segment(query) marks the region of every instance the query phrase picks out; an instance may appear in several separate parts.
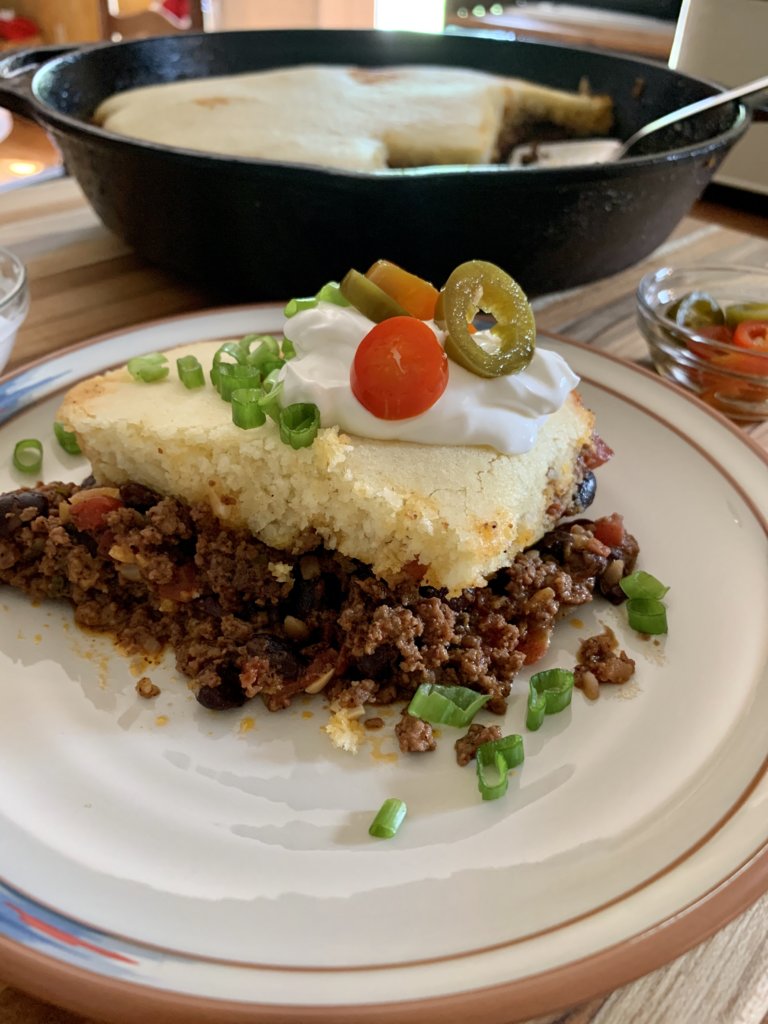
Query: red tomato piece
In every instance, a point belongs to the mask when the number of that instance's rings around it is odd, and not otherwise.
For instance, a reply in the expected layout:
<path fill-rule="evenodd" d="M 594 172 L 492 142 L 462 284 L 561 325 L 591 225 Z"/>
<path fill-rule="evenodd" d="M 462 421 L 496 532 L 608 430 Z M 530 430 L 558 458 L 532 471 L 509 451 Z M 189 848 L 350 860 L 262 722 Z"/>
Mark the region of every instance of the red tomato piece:
<path fill-rule="evenodd" d="M 529 626 L 525 636 L 518 642 L 518 651 L 524 654 L 525 658 L 524 664 L 529 665 L 534 664 L 542 658 L 549 648 L 551 634 L 550 630 L 539 626 Z"/>
<path fill-rule="evenodd" d="M 612 515 L 600 518 L 595 521 L 593 532 L 596 539 L 610 548 L 614 548 L 620 546 L 624 539 L 625 530 L 623 523 L 623 515 L 616 513 Z"/>
<path fill-rule="evenodd" d="M 714 365 L 729 371 L 757 376 L 768 377 L 768 348 L 763 354 L 756 350 L 754 354 L 747 353 L 730 353 L 713 356 L 710 361 Z"/>
<path fill-rule="evenodd" d="M 733 335 L 733 344 L 739 347 L 761 351 L 768 354 L 768 321 L 758 321 L 744 321 L 738 324 Z"/>
<path fill-rule="evenodd" d="M 584 452 L 584 462 L 586 469 L 591 470 L 599 467 L 607 462 L 614 456 L 614 452 L 606 442 L 595 432 L 593 432 L 591 444 Z"/>
<path fill-rule="evenodd" d="M 158 593 L 161 599 L 166 599 L 182 603 L 190 601 L 199 596 L 202 590 L 194 564 L 190 562 L 179 565 L 175 568 L 173 578 L 170 582 L 158 585 Z"/>
<path fill-rule="evenodd" d="M 729 344 L 733 344 L 733 337 L 731 329 L 726 325 L 717 325 L 703 326 L 696 329 L 696 333 L 706 338 L 719 342 Z M 687 343 L 689 349 L 695 354 L 701 358 L 709 360 L 716 357 L 719 351 L 705 343 L 701 343 L 691 338 Z"/>
<path fill-rule="evenodd" d="M 350 383 L 353 394 L 362 405 L 376 417 L 388 420 L 399 420 L 419 415 L 429 409 L 442 395 L 448 383 L 448 360 L 442 346 L 429 326 L 416 318 L 400 316 L 387 319 L 376 325 L 363 339 L 357 349 L 350 372 Z"/>
<path fill-rule="evenodd" d="M 76 528 L 81 531 L 92 531 L 105 527 L 105 515 L 123 506 L 123 502 L 117 498 L 104 495 L 95 495 L 70 506 L 69 515 Z"/>

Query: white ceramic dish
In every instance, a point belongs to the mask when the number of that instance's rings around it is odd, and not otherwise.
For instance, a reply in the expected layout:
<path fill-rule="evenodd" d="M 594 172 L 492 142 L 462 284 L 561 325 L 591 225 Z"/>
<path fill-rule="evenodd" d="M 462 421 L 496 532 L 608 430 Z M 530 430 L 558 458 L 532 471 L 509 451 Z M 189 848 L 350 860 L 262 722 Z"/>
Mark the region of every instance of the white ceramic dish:
<path fill-rule="evenodd" d="M 26 270 L 25 266 L 14 253 L 7 249 L 0 248 L 0 371 L 2 371 L 9 359 L 19 330 L 27 315 L 29 307 L 29 297 Z"/>
<path fill-rule="evenodd" d="M 524 733 L 527 757 L 503 801 L 482 803 L 472 768 L 457 768 L 449 734 L 429 758 L 399 755 L 381 733 L 354 757 L 335 750 L 319 728 L 325 720 L 321 699 L 273 716 L 254 705 L 223 714 L 204 711 L 169 665 L 149 672 L 163 692 L 154 701 L 139 700 L 133 686 L 143 668 L 119 656 L 107 640 L 77 632 L 65 607 L 33 606 L 11 591 L 0 591 L 0 772 L 14 783 L 0 788 L 0 951 L 5 977 L 63 1003 L 109 1020 L 336 1021 L 515 1020 L 569 1005 L 642 974 L 704 938 L 768 888 L 768 739 L 768 650 L 764 625 L 768 615 L 768 476 L 764 456 L 721 418 L 658 378 L 594 351 L 553 341 L 583 378 L 583 392 L 616 456 L 601 472 L 595 514 L 620 510 L 642 543 L 641 564 L 669 584 L 670 635 L 662 642 L 644 641 L 627 628 L 621 610 L 601 604 L 560 626 L 544 666 L 572 663 L 579 639 L 609 623 L 638 664 L 636 681 L 590 704 L 578 693 L 570 710 L 550 718 L 536 734 L 524 732 L 525 677 L 518 681 L 504 730 Z M 51 428 L 61 387 L 139 353 L 198 339 L 280 330 L 278 307 L 253 307 L 187 316 L 124 332 L 59 355 L 0 382 L 0 451 L 10 454 L 16 440 L 34 435 L 45 441 L 45 479 L 77 479 L 88 468 L 56 449 Z M 366 828 L 385 796 L 407 800 L 409 817 L 394 841 L 371 840 Z M 0 469 L 0 492 L 26 483 L 5 459 Z"/>

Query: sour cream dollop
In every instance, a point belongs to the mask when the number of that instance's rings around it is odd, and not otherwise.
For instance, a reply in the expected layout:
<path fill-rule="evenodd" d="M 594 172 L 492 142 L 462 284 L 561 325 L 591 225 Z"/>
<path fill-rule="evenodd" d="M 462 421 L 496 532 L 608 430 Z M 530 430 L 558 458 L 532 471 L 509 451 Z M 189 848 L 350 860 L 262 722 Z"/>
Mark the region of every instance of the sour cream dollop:
<path fill-rule="evenodd" d="M 350 370 L 358 345 L 375 324 L 353 308 L 320 301 L 316 307 L 298 313 L 288 320 L 283 333 L 293 344 L 297 354 L 282 367 L 283 401 L 287 404 L 306 402 L 318 406 L 322 428 L 337 425 L 343 432 L 367 439 L 414 442 L 423 444 L 489 446 L 505 454 L 521 454 L 531 449 L 546 418 L 558 410 L 580 380 L 560 355 L 537 346 L 528 368 L 516 374 L 483 379 L 450 360 L 448 388 L 431 408 L 421 415 L 401 420 L 384 420 L 373 415 L 355 398 L 350 386 Z M 493 346 L 496 340 L 489 334 L 478 333 L 473 337 L 478 343 Z M 430 322 L 437 339 L 443 344 L 445 335 Z"/>

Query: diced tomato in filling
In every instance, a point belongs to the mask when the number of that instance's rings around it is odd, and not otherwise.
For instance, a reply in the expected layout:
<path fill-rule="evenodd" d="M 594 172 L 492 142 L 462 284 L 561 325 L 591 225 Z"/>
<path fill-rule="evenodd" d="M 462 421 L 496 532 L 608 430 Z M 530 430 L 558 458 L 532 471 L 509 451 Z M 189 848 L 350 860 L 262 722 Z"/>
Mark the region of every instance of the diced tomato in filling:
<path fill-rule="evenodd" d="M 190 561 L 177 567 L 174 572 L 174 578 L 169 582 L 158 586 L 158 594 L 160 598 L 182 603 L 190 601 L 200 595 L 201 589 L 194 564 Z"/>
<path fill-rule="evenodd" d="M 533 664 L 541 659 L 547 651 L 549 646 L 551 637 L 550 630 L 540 627 L 533 626 L 528 628 L 526 635 L 519 642 L 518 648 L 525 656 L 525 664 L 529 665 Z"/>
<path fill-rule="evenodd" d="M 614 454 L 613 450 L 609 447 L 597 433 L 593 433 L 591 445 L 586 450 L 584 454 L 584 462 L 586 470 L 592 470 L 604 464 L 612 458 Z"/>
<path fill-rule="evenodd" d="M 121 499 L 104 495 L 95 495 L 70 506 L 69 515 L 76 528 L 81 531 L 90 531 L 102 529 L 105 525 L 105 518 L 107 514 L 123 506 Z"/>
<path fill-rule="evenodd" d="M 593 531 L 595 538 L 610 548 L 618 547 L 624 542 L 625 531 L 622 514 L 617 513 L 595 520 Z"/>

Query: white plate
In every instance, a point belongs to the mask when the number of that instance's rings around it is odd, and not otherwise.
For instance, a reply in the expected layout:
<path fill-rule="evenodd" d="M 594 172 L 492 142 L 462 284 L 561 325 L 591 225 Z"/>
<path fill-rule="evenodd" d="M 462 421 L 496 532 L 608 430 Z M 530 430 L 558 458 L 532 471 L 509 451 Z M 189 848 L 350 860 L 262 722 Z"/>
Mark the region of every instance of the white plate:
<path fill-rule="evenodd" d="M 0 950 L 5 975 L 71 1005 L 123 1021 L 175 1010 L 185 1021 L 216 1020 L 417 1020 L 480 1012 L 490 1022 L 548 1011 L 616 986 L 658 965 L 703 938 L 768 888 L 768 740 L 768 572 L 768 476 L 763 455 L 734 428 L 658 378 L 593 351 L 553 341 L 583 378 L 582 391 L 616 457 L 600 470 L 595 515 L 620 510 L 641 543 L 641 565 L 669 584 L 669 637 L 644 641 L 627 628 L 623 610 L 601 603 L 561 624 L 543 667 L 572 664 L 579 639 L 609 623 L 638 665 L 635 681 L 589 704 L 578 692 L 569 711 L 547 719 L 538 733 L 525 733 L 526 673 L 516 683 L 503 731 L 524 733 L 527 757 L 503 801 L 481 802 L 473 769 L 456 766 L 450 729 L 430 757 L 396 755 L 390 728 L 374 735 L 356 757 L 335 750 L 320 729 L 326 716 L 319 699 L 275 715 L 256 704 L 218 714 L 200 708 L 170 664 L 149 671 L 163 692 L 153 701 L 138 699 L 133 686 L 144 668 L 118 655 L 107 640 L 76 631 L 66 607 L 36 606 L 6 588 L 0 595 L 0 773 L 14 784 L 0 786 Z M 51 430 L 61 387 L 134 355 L 199 339 L 281 329 L 280 309 L 263 306 L 192 315 L 126 331 L 59 355 L 0 383 L 0 450 L 9 455 L 16 440 L 33 435 L 45 441 L 45 479 L 78 479 L 88 468 L 56 447 Z M 394 841 L 375 841 L 366 832 L 373 814 L 388 795 L 407 800 L 409 817 Z M 28 483 L 3 460 L 0 492 Z"/>

